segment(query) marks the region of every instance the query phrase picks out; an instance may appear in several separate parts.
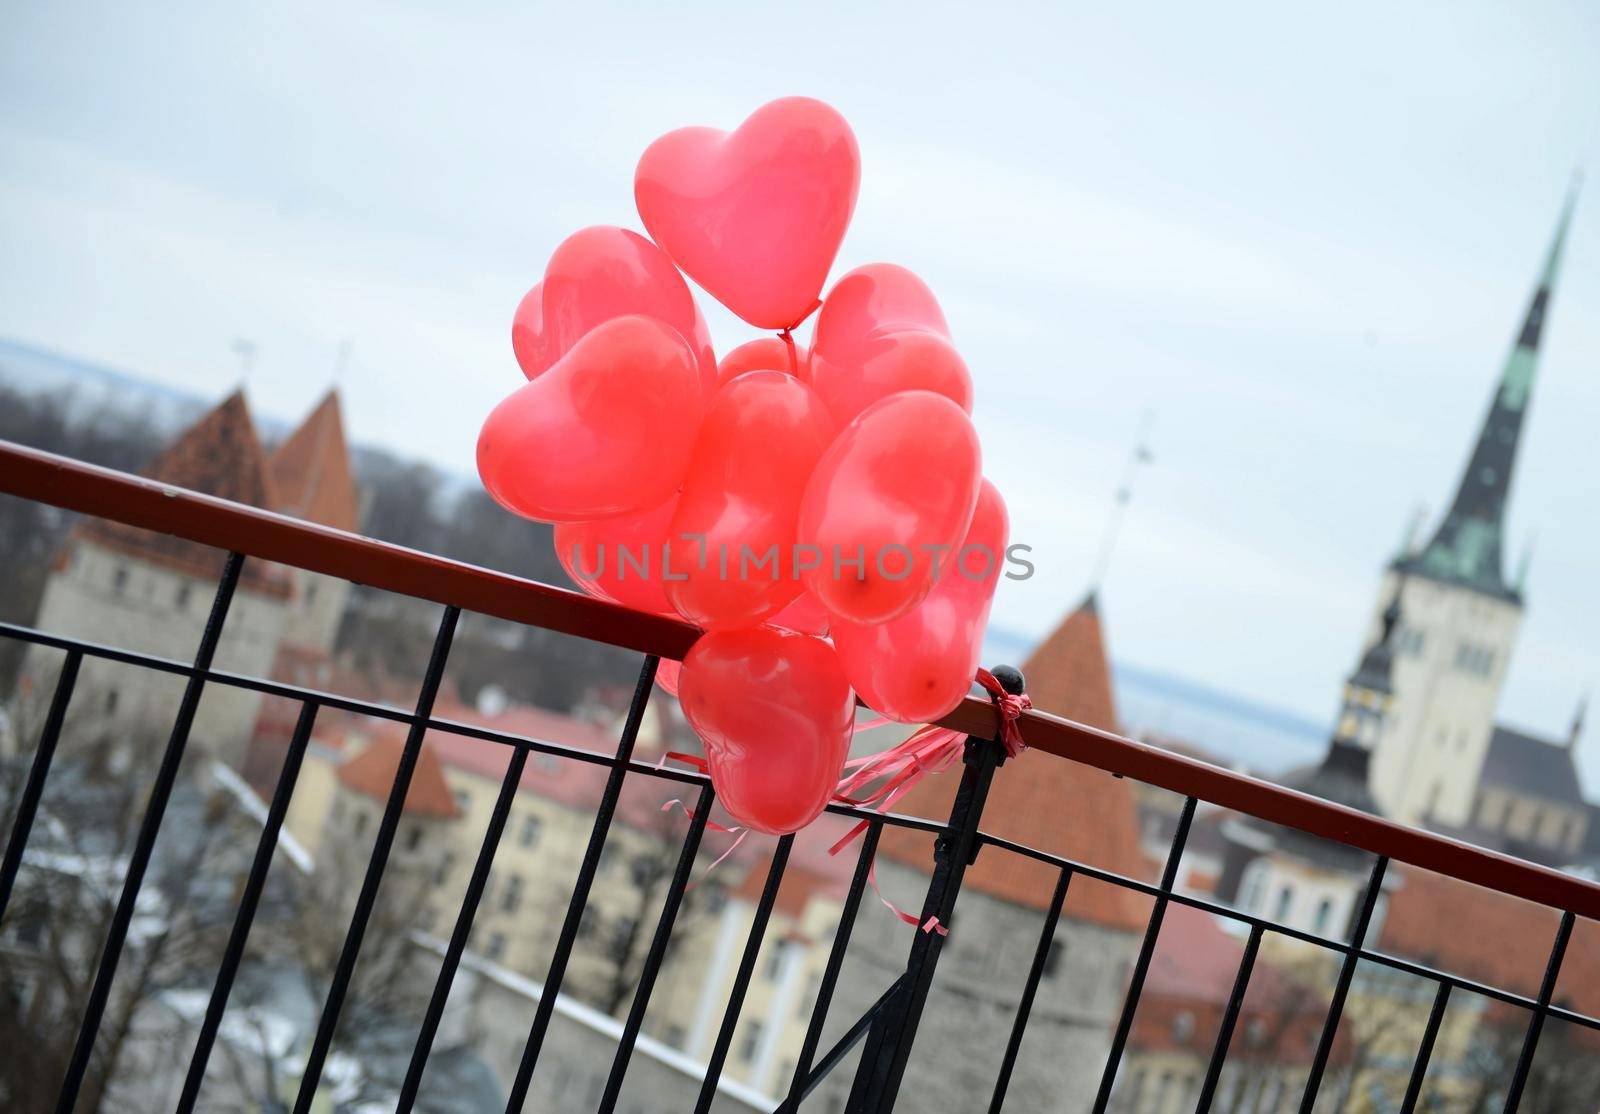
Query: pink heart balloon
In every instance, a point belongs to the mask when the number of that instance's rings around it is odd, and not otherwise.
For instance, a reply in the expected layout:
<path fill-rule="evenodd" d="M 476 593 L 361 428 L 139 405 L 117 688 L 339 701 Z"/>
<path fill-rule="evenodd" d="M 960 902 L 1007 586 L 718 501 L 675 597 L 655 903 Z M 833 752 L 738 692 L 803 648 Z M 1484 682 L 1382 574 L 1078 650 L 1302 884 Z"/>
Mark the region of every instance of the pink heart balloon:
<path fill-rule="evenodd" d="M 768 625 L 809 635 L 825 636 L 829 633 L 830 616 L 818 600 L 807 591 L 803 591 L 797 598 L 769 620 Z"/>
<path fill-rule="evenodd" d="M 980 661 L 983 639 L 993 597 L 1002 573 L 1008 536 L 1008 517 L 1003 500 L 993 484 L 984 479 L 971 524 L 958 549 L 949 553 L 940 568 L 938 580 L 925 599 L 904 615 L 879 624 L 867 625 L 842 620 L 833 625 L 832 636 L 847 677 L 864 700 L 884 717 L 904 723 L 932 723 L 949 713 L 970 689 Z"/>
<path fill-rule="evenodd" d="M 875 263 L 851 271 L 832 287 L 817 317 L 812 346 L 812 382 L 837 419 L 846 424 L 870 404 L 899 391 L 921 389 L 945 395 L 970 414 L 973 392 L 968 366 L 951 343 L 944 316 L 930 289 L 913 272 L 893 264 Z"/>
<path fill-rule="evenodd" d="M 694 353 L 674 328 L 654 318 L 627 316 L 607 321 L 588 333 L 548 370 L 504 399 L 486 419 L 477 444 L 477 462 L 484 486 L 502 506 L 526 517 L 549 522 L 578 522 L 641 511 L 668 501 L 682 482 L 705 403 Z"/>
<path fill-rule="evenodd" d="M 905 613 L 923 598 L 932 586 L 936 556 L 963 538 L 972 517 L 982 475 L 978 439 L 967 415 L 948 398 L 926 391 L 909 391 L 889 396 L 867 408 L 840 433 L 813 473 L 800 510 L 798 543 L 812 547 L 815 565 L 802 573 L 807 586 L 833 616 L 863 623 L 879 623 Z"/>
<path fill-rule="evenodd" d="M 518 306 L 512 326 L 513 349 L 521 369 L 530 380 L 543 373 L 594 327 L 616 317 L 635 314 L 660 319 L 677 330 L 694 350 L 706 392 L 716 387 L 717 367 L 707 326 L 685 281 L 665 253 L 651 241 L 630 230 L 613 226 L 592 226 L 572 234 L 558 246 L 547 265 L 543 280 L 533 287 Z"/>
<path fill-rule="evenodd" d="M 741 375 L 718 390 L 702 422 L 671 528 L 673 538 L 686 538 L 682 577 L 666 583 L 667 596 L 685 619 L 708 630 L 752 626 L 770 618 L 802 593 L 793 560 L 799 506 L 814 468 L 833 438 L 835 426 L 825 407 L 808 386 L 782 371 L 760 370 Z M 698 547 L 700 560 L 687 560 L 691 547 Z"/>
<path fill-rule="evenodd" d="M 679 695 L 679 683 L 682 667 L 681 663 L 670 659 L 663 659 L 659 662 L 655 680 L 656 684 L 666 692 L 674 697 Z"/>
<path fill-rule="evenodd" d="M 641 512 L 584 522 L 556 524 L 553 541 L 558 559 L 569 576 L 588 594 L 642 611 L 678 617 L 665 592 L 666 575 L 676 575 L 694 551 L 692 542 L 672 546 L 671 520 L 679 499 L 675 494 L 669 501 Z"/>
<path fill-rule="evenodd" d="M 814 307 L 852 215 L 859 188 L 859 150 L 848 124 L 832 107 L 810 98 L 788 96 L 761 107 L 732 133 L 704 127 L 683 128 L 666 134 L 646 148 L 635 173 L 635 194 L 638 211 L 649 233 L 681 269 L 737 315 L 758 328 L 778 330 L 797 325 Z"/>
<path fill-rule="evenodd" d="M 804 382 L 810 382 L 809 357 L 806 347 L 797 344 L 793 351 L 778 337 L 764 337 L 742 344 L 727 352 L 718 364 L 719 380 L 724 383 L 749 371 L 774 370 L 792 374 Z"/>
<path fill-rule="evenodd" d="M 712 783 L 724 808 L 742 825 L 778 836 L 800 830 L 819 815 L 835 790 L 849 747 L 854 725 L 855 698 L 832 646 L 820 639 L 764 627 L 709 633 L 698 640 L 685 658 L 678 681 L 679 696 L 686 718 L 702 739 Z"/>

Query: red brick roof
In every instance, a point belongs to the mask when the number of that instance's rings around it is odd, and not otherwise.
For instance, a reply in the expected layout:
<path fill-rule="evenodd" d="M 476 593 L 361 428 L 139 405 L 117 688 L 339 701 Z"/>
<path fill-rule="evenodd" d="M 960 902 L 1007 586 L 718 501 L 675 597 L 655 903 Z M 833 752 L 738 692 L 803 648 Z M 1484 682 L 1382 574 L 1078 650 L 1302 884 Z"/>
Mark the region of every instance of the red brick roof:
<path fill-rule="evenodd" d="M 341 764 L 338 770 L 339 781 L 348 788 L 381 801 L 386 801 L 391 792 L 405 740 L 403 733 L 380 735 L 357 755 Z M 445 779 L 439 759 L 430 743 L 425 740 L 420 751 L 404 805 L 404 812 L 414 815 L 452 819 L 458 812 L 453 795 Z"/>
<path fill-rule="evenodd" d="M 160 453 L 140 474 L 158 481 L 264 509 L 276 509 L 276 499 L 243 392 L 237 389 Z M 124 554 L 163 565 L 188 575 L 212 579 L 219 575 L 224 556 L 216 549 L 169 535 L 155 533 L 96 518 L 80 528 L 79 536 Z M 244 586 L 273 594 L 288 594 L 290 584 L 283 569 L 258 561 L 246 561 L 241 581 Z"/>
<path fill-rule="evenodd" d="M 1210 1055 L 1243 953 L 1243 941 L 1223 930 L 1216 915 L 1176 903 L 1168 906 L 1130 1037 L 1130 1047 L 1142 1052 L 1188 1052 L 1200 1057 Z M 1325 990 L 1301 985 L 1259 955 L 1252 970 L 1234 1041 L 1230 1047 L 1230 1059 L 1264 1059 L 1283 1064 L 1309 1063 L 1313 1055 L 1326 1011 Z M 1334 1063 L 1347 1062 L 1352 1050 L 1346 1033 L 1340 1030 L 1331 1057 Z"/>
<path fill-rule="evenodd" d="M 1129 876 L 1144 877 L 1134 793 L 1131 784 L 1098 770 L 1043 753 L 1028 751 L 996 772 L 984 812 L 982 829 L 994 835 Z M 1104 730 L 1118 730 L 1106 644 L 1096 602 L 1091 595 L 1038 647 L 1022 667 L 1031 697 L 1038 708 Z M 1053 866 L 988 847 L 968 870 L 964 885 L 1009 901 L 1041 909 L 1048 906 L 1058 873 Z M 1148 916 L 1149 900 L 1129 891 L 1083 878 L 1072 885 L 1063 915 L 1129 931 L 1142 928 Z M 897 810 L 929 818 L 947 818 L 960 775 L 959 765 L 941 775 L 925 779 L 897 803 Z M 881 840 L 882 855 L 926 869 L 931 861 L 928 836 L 886 827 Z"/>
<path fill-rule="evenodd" d="M 359 523 L 359 501 L 343 427 L 338 391 L 330 390 L 306 418 L 273 452 L 267 464 L 277 499 L 276 509 L 300 518 L 345 531 L 355 531 Z"/>
<path fill-rule="evenodd" d="M 1554 910 L 1430 872 L 1399 867 L 1401 885 L 1391 894 L 1379 935 L 1378 949 L 1529 997 L 1536 997 L 1560 918 Z M 1578 917 L 1568 946 L 1554 997 L 1558 1003 L 1592 1016 L 1600 1015 L 1600 923 Z M 1524 1011 L 1495 1002 L 1490 1010 L 1527 1017 Z"/>

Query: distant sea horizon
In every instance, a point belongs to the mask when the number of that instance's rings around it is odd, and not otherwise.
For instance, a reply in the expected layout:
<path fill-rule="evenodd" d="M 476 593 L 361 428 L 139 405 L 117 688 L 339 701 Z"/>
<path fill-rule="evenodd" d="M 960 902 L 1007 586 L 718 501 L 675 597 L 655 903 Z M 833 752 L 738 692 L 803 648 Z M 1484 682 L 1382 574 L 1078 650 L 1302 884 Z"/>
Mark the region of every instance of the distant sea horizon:
<path fill-rule="evenodd" d="M 1253 772 L 1273 775 L 1317 759 L 1325 742 L 1326 728 L 1296 713 L 1263 701 L 1192 680 L 1179 674 L 1121 660 L 1113 661 L 1113 682 L 1123 731 L 1135 737 L 1183 743 L 1203 751 L 1214 760 Z M 107 406 L 142 410 L 156 429 L 174 435 L 218 401 L 147 379 L 136 373 L 45 349 L 14 339 L 0 338 L 0 377 L 28 393 L 70 391 L 75 405 L 86 409 Z M 985 662 L 1021 664 L 1040 638 L 994 626 L 986 634 L 984 656 Z M 284 418 L 256 413 L 256 418 L 269 437 L 286 435 L 291 425 Z M 447 476 L 451 482 L 476 483 L 471 477 Z M 352 446 L 390 452 L 382 446 Z"/>

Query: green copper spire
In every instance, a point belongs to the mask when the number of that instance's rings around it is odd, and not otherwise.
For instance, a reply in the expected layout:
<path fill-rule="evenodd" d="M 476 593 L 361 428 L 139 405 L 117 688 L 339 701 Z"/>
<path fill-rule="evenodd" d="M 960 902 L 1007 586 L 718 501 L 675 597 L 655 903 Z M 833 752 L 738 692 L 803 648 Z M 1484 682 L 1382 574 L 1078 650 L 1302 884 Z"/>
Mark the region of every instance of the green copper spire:
<path fill-rule="evenodd" d="M 1516 597 L 1519 588 L 1506 585 L 1503 570 L 1504 517 L 1519 441 L 1533 385 L 1541 337 L 1552 298 L 1579 185 L 1576 177 L 1567 197 L 1533 295 L 1515 343 L 1506 360 L 1482 426 L 1450 508 L 1434 536 L 1411 565 L 1427 576 L 1460 582 L 1492 594 Z"/>

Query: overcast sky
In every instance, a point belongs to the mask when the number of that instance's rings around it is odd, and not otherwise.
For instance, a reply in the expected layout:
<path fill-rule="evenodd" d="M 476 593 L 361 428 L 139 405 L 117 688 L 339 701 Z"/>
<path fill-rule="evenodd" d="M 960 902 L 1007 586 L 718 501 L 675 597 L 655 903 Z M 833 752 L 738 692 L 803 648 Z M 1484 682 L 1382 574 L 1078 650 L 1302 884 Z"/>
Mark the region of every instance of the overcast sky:
<path fill-rule="evenodd" d="M 974 373 L 986 469 L 1010 501 L 1016 539 L 1034 546 L 1038 577 L 1003 589 L 995 621 L 1041 634 L 1083 593 L 1119 474 L 1146 409 L 1154 409 L 1153 447 L 1102 597 L 1114 654 L 1326 718 L 1361 638 L 1380 572 L 1417 507 L 1442 508 L 1527 299 L 1571 171 L 1600 146 L 1600 9 L 1591 3 L 1030 5 L 992 6 L 750 5 L 85 4 L 7 0 L 0 46 L 0 334 L 216 396 L 240 379 L 235 337 L 260 347 L 247 387 L 258 411 L 295 418 L 334 378 L 342 340 L 353 354 L 340 379 L 352 435 L 467 472 L 481 416 L 520 380 L 507 341 L 511 310 L 563 236 L 591 222 L 638 226 L 630 185 L 636 157 L 655 135 L 688 123 L 730 127 L 771 97 L 800 92 L 831 101 L 854 125 L 863 151 L 862 196 L 836 272 L 877 259 L 909 265 L 933 285 Z M 1513 550 L 1536 536 L 1526 623 L 1502 708 L 1508 720 L 1554 735 L 1600 676 L 1600 195 L 1581 202 L 1546 342 L 1512 505 Z M 720 351 L 752 334 L 703 297 Z M 1600 729 L 1586 748 L 1590 786 L 1600 789 Z"/>

